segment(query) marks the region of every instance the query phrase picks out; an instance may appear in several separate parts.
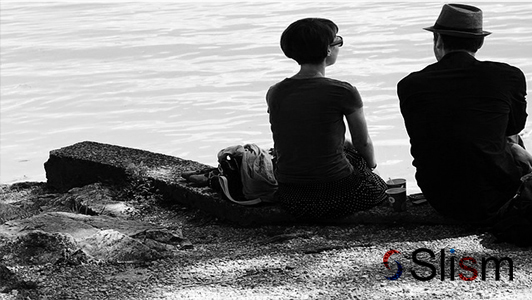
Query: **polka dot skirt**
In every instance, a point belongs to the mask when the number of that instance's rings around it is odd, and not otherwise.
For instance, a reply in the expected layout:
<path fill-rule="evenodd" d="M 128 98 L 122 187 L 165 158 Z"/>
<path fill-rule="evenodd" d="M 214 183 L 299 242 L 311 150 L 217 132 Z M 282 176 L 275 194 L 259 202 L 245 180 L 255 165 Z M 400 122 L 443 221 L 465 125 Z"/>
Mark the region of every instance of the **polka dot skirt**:
<path fill-rule="evenodd" d="M 379 204 L 386 199 L 385 191 L 387 187 L 385 181 L 367 167 L 364 159 L 353 149 L 346 149 L 346 155 L 349 161 L 354 167 L 354 172 L 349 176 L 333 182 L 328 182 L 307 184 L 279 183 L 278 194 L 281 205 L 290 213 L 296 217 L 309 220 L 323 220 L 346 217 L 356 212 L 369 209 Z"/>

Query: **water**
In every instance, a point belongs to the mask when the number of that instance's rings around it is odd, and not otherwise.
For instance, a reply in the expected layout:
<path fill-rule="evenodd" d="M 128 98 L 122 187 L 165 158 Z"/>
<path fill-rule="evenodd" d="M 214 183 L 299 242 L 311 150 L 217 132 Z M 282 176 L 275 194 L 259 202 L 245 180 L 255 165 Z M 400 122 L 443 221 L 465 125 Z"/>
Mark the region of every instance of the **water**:
<path fill-rule="evenodd" d="M 0 182 L 5 183 L 27 180 L 45 181 L 43 165 L 51 150 L 87 140 L 143 149 L 216 165 L 216 152 L 227 146 L 251 142 L 267 148 L 273 145 L 266 111 L 265 94 L 269 86 L 296 72 L 298 68 L 294 62 L 284 57 L 279 47 L 279 35 L 292 21 L 309 16 L 329 18 L 338 24 L 345 43 L 341 50 L 337 64 L 327 69 L 327 76 L 350 82 L 358 88 L 363 99 L 370 132 L 375 144 L 380 174 L 384 177 L 402 177 L 407 179 L 412 192 L 416 189 L 407 136 L 399 110 L 395 84 L 410 72 L 420 69 L 435 60 L 432 53 L 432 34 L 421 29 L 433 24 L 443 5 L 437 2 L 372 3 L 264 2 L 193 3 L 151 2 L 94 4 L 86 2 L 54 3 L 2 1 L 1 10 L 1 162 Z M 485 29 L 494 32 L 476 57 L 482 60 L 504 61 L 519 67 L 525 72 L 530 87 L 532 76 L 532 3 L 477 3 L 484 11 Z"/>

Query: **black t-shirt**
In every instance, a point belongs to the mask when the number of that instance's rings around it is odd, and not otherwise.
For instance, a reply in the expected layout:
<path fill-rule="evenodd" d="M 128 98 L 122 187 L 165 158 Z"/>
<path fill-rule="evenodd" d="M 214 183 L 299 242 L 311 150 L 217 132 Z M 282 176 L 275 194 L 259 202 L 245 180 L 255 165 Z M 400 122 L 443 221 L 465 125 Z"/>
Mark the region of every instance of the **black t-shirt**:
<path fill-rule="evenodd" d="M 346 129 L 343 117 L 352 113 L 358 108 L 362 107 L 362 102 L 358 91 L 349 83 L 327 78 L 292 79 L 288 78 L 272 86 L 269 90 L 266 97 L 277 158 L 277 167 L 276 178 L 281 183 L 297 183 L 326 182 L 341 179 L 351 174 L 353 170 L 346 158 L 343 150 Z"/>

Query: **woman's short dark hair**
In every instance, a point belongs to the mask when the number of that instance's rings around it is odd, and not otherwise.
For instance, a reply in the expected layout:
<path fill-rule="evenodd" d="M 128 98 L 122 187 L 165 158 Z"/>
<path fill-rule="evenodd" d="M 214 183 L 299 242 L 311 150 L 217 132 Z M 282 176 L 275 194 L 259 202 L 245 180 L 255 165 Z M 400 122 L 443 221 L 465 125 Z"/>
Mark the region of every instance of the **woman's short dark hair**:
<path fill-rule="evenodd" d="M 445 49 L 450 51 L 457 50 L 466 50 L 475 53 L 482 47 L 484 41 L 484 37 L 460 37 L 440 34 Z"/>
<path fill-rule="evenodd" d="M 319 18 L 306 18 L 297 21 L 289 25 L 281 35 L 281 48 L 287 57 L 293 59 L 300 65 L 308 63 L 315 64 L 322 62 L 327 57 L 328 47 L 333 41 L 338 31 L 337 25 L 330 20 Z"/>

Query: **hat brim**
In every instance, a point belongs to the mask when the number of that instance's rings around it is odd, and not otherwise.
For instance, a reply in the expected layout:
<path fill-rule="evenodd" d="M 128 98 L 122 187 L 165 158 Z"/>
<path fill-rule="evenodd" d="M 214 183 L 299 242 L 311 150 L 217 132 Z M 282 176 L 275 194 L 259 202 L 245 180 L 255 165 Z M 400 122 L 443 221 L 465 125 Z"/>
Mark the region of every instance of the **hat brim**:
<path fill-rule="evenodd" d="M 460 37 L 483 37 L 491 34 L 491 32 L 485 31 L 479 32 L 477 33 L 462 31 L 451 30 L 439 29 L 434 28 L 434 26 L 430 26 L 432 27 L 422 28 L 425 30 L 442 34 Z"/>

